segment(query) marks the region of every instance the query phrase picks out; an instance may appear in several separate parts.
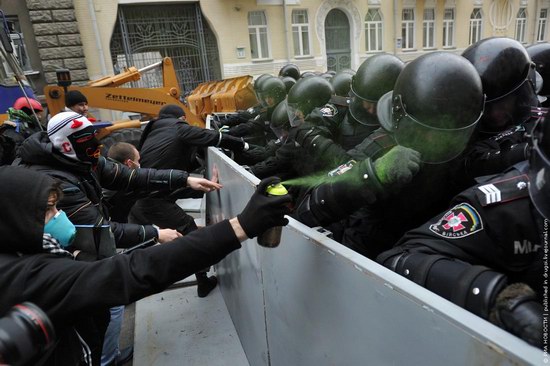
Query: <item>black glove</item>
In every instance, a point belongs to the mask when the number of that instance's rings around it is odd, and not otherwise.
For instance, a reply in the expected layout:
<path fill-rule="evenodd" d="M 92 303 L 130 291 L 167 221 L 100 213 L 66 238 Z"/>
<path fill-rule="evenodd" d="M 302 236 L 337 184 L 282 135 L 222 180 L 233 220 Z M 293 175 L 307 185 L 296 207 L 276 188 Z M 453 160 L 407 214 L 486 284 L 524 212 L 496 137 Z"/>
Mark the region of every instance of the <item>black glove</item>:
<path fill-rule="evenodd" d="M 502 290 L 496 298 L 496 302 L 490 314 L 490 321 L 502 328 L 505 329 L 534 346 L 542 348 L 543 340 L 543 311 L 542 304 L 536 298 L 535 292 L 527 285 L 523 283 L 515 283 L 508 286 Z"/>
<path fill-rule="evenodd" d="M 243 211 L 237 217 L 238 221 L 248 237 L 249 238 L 254 238 L 268 229 L 277 226 L 284 226 L 288 224 L 288 219 L 283 217 L 291 212 L 288 206 L 292 199 L 291 195 L 275 196 L 268 196 L 266 192 L 269 185 L 274 185 L 280 183 L 280 179 L 276 177 L 270 177 L 262 180 Z"/>
<path fill-rule="evenodd" d="M 394 147 L 387 153 L 375 161 L 373 166 L 376 176 L 383 187 L 386 188 L 397 186 L 401 186 L 410 182 L 415 174 L 420 170 L 420 153 L 414 150 L 399 145 Z"/>

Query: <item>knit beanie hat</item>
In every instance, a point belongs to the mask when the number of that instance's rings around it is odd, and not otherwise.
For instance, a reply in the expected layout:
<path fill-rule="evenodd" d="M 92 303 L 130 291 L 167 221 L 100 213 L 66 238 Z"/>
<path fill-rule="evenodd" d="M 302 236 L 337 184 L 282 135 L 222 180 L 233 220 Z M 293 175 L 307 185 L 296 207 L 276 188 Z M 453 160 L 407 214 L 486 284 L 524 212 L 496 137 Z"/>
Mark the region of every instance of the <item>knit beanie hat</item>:
<path fill-rule="evenodd" d="M 55 149 L 62 153 L 67 157 L 78 160 L 83 160 L 78 155 L 78 147 L 72 145 L 76 140 L 73 138 L 69 138 L 69 136 L 73 137 L 78 135 L 74 135 L 75 133 L 87 129 L 95 137 L 95 127 L 87 118 L 80 114 L 70 111 L 72 112 L 62 112 L 57 114 L 50 119 L 47 126 L 47 134 Z"/>
<path fill-rule="evenodd" d="M 186 115 L 184 111 L 180 106 L 173 104 L 167 104 L 160 109 L 159 114 L 159 118 L 179 118 Z"/>
<path fill-rule="evenodd" d="M 66 95 L 66 100 L 65 98 L 66 103 L 66 107 L 70 108 L 71 107 L 75 105 L 83 102 L 88 103 L 88 101 L 85 95 L 83 95 L 80 91 L 74 90 L 70 90 Z"/>

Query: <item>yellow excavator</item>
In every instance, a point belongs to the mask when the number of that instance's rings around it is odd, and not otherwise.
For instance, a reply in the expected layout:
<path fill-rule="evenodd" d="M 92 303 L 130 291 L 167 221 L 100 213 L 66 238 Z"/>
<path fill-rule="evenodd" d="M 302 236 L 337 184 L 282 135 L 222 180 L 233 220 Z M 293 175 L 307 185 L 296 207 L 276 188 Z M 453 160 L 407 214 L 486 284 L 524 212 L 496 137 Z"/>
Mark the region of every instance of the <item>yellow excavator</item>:
<path fill-rule="evenodd" d="M 89 107 L 129 112 L 140 113 L 142 116 L 141 120 L 154 117 L 165 104 L 177 104 L 185 111 L 187 123 L 204 128 L 206 116 L 213 112 L 234 112 L 238 110 L 243 110 L 258 103 L 253 88 L 253 77 L 248 75 L 216 81 L 200 83 L 188 97 L 186 101 L 182 99 L 181 92 L 172 60 L 167 56 L 160 62 L 138 69 L 132 66 L 118 74 L 91 81 L 82 86 L 72 85 L 69 70 L 57 70 L 58 85 L 49 85 L 44 88 L 44 92 L 49 114 L 54 115 L 64 110 L 65 106 L 65 94 L 71 90 L 78 90 L 87 97 Z M 137 131 L 143 123 L 139 120 L 128 120 L 124 121 L 116 121 L 111 125 L 100 130 L 98 137 L 102 139 L 110 135 L 112 140 L 135 140 Z M 140 80 L 143 73 L 158 67 L 162 70 L 163 87 L 154 88 L 144 88 L 120 87 L 130 82 Z M 134 137 L 122 137 L 132 133 Z M 116 139 L 115 132 L 119 135 Z"/>

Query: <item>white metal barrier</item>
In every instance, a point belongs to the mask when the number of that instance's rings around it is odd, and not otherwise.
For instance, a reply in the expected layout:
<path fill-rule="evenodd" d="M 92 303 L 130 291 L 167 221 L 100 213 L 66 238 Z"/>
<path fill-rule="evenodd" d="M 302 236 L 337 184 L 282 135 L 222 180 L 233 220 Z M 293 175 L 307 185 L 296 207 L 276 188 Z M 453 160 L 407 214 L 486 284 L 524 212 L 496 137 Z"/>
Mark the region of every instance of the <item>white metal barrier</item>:
<path fill-rule="evenodd" d="M 217 265 L 222 293 L 250 365 L 256 366 L 323 365 L 492 365 L 543 364 L 543 352 L 480 318 L 341 245 L 293 219 L 283 230 L 281 245 L 276 248 L 259 247 L 255 239 L 245 242 L 242 249 L 233 253 Z M 238 165 L 217 149 L 210 148 L 208 152 L 208 168 L 210 173 L 215 169 L 224 187 L 221 191 L 208 194 L 206 209 L 213 222 L 235 216 L 243 209 L 259 180 Z"/>

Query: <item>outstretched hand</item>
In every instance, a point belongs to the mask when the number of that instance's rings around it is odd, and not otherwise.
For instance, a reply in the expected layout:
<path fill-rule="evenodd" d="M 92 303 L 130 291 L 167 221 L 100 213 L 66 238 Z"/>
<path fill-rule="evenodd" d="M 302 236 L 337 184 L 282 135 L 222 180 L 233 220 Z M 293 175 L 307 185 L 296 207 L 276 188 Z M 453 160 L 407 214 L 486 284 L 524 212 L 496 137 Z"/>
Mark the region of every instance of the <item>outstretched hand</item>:
<path fill-rule="evenodd" d="M 205 178 L 192 177 L 188 177 L 187 182 L 188 187 L 193 188 L 191 189 L 206 192 L 210 192 L 212 191 L 221 189 L 223 186 L 220 184 Z"/>

